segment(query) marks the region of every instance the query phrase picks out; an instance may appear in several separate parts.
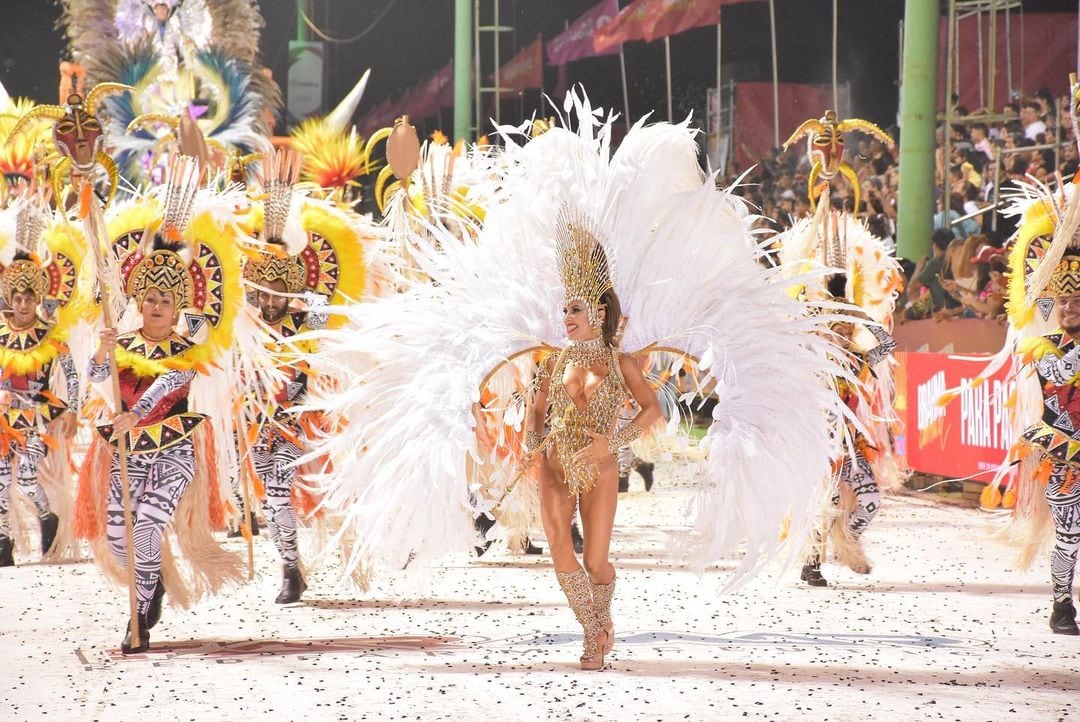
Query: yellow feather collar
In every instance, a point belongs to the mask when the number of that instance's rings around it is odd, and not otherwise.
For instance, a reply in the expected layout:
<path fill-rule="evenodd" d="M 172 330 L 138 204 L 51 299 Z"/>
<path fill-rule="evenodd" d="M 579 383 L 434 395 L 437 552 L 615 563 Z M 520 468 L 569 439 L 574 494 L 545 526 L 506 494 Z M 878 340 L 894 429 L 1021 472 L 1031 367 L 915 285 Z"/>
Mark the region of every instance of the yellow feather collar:
<path fill-rule="evenodd" d="M 24 350 L 17 350 L 4 346 L 0 346 L 0 366 L 5 376 L 23 376 L 30 375 L 40 372 L 62 352 L 67 350 L 65 343 L 67 336 L 66 330 L 61 328 L 54 323 L 49 328 L 45 335 L 33 348 Z M 6 323 L 1 327 L 13 334 L 20 333 L 12 329 Z"/>

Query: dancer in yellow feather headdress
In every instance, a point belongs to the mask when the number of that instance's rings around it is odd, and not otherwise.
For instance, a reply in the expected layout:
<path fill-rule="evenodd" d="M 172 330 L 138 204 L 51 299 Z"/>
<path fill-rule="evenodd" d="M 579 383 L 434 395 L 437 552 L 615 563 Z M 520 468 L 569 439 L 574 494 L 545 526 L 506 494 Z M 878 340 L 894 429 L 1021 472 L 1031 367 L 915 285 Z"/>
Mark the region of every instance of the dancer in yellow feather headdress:
<path fill-rule="evenodd" d="M 1022 216 L 1011 250 L 1007 311 L 1009 330 L 1004 347 L 978 376 L 960 389 L 947 392 L 938 402 L 944 404 L 985 382 L 991 375 L 1011 362 L 1009 381 L 1016 388 L 1007 402 L 1016 442 L 981 497 L 983 507 L 992 509 L 1001 505 L 1009 509 L 1009 523 L 1002 531 L 1011 545 L 1019 550 L 1019 563 L 1025 567 L 1053 541 L 1050 563 L 1053 602 L 1048 624 L 1054 634 L 1079 635 L 1073 596 L 1073 584 L 1080 539 L 1080 330 L 1080 191 L 1075 179 L 1056 192 L 1041 184 L 1023 185 L 1006 214 Z M 1071 76 L 1071 112 L 1074 124 L 1080 119 L 1080 83 Z"/>
<path fill-rule="evenodd" d="M 108 222 L 123 280 L 123 295 L 132 300 L 139 317 L 137 330 L 120 334 L 110 329 L 101 332 L 99 346 L 90 366 L 90 381 L 98 385 L 109 377 L 108 351 L 114 347 L 120 394 L 114 416 L 101 425 L 81 471 L 79 532 L 94 544 L 96 561 L 117 578 L 128 554 L 124 525 L 119 439 L 125 435 L 129 455 L 126 464 L 131 488 L 137 604 L 138 645 L 128 636 L 121 647 L 124 654 L 148 649 L 148 632 L 159 621 L 166 588 L 172 600 L 183 606 L 227 582 L 242 579 L 242 560 L 218 547 L 211 531 L 224 528 L 224 500 L 218 482 L 220 435 L 221 420 L 229 417 L 227 396 L 206 401 L 198 392 L 201 379 L 211 373 L 231 343 L 232 325 L 242 300 L 238 236 L 231 219 L 237 193 L 223 198 L 199 188 L 202 171 L 196 159 L 178 155 L 173 161 L 163 197 L 138 200 L 116 210 Z M 169 551 L 171 531 L 175 532 L 176 551 Z"/>
<path fill-rule="evenodd" d="M 67 470 L 66 443 L 74 435 L 80 396 L 78 376 L 65 342 L 79 304 L 77 277 L 81 253 L 64 242 L 72 240 L 64 228 L 52 226 L 42 195 L 25 196 L 3 213 L 14 217 L 15 237 L 0 239 L 6 259 L 0 260 L 0 293 L 9 312 L 0 323 L 0 386 L 6 398 L 0 410 L 0 566 L 12 566 L 14 534 L 10 522 L 10 493 L 13 469 L 19 489 L 33 502 L 40 524 L 42 556 L 61 556 L 69 546 L 71 501 Z M 50 450 L 63 460 L 39 476 L 39 468 Z M 58 542 L 56 538 L 62 522 L 65 536 Z M 63 392 L 58 390 L 60 372 L 64 377 Z"/>
<path fill-rule="evenodd" d="M 788 141 L 788 145 L 808 133 L 808 155 L 813 165 L 809 195 L 816 204 L 813 216 L 799 220 L 777 239 L 782 268 L 801 279 L 791 292 L 811 302 L 842 302 L 858 307 L 862 322 L 833 324 L 832 330 L 845 351 L 841 361 L 849 375 L 835 377 L 834 386 L 858 425 L 849 422 L 837 439 L 833 478 L 828 481 L 835 491 L 821 521 L 823 527 L 802 569 L 801 578 L 812 586 L 828 586 L 821 572 L 824 540 L 827 535 L 839 560 L 858 573 L 867 574 L 871 569 L 860 539 L 879 509 L 881 484 L 900 485 L 905 476 L 894 455 L 893 440 L 900 424 L 893 409 L 894 388 L 891 353 L 896 346 L 888 332 L 902 279 L 899 264 L 882 241 L 849 212 L 834 211 L 829 201 L 831 180 L 841 173 L 853 183 L 858 204 L 858 184 L 851 169 L 843 162 L 843 132 L 862 129 L 892 145 L 892 139 L 874 125 L 854 118 L 839 122 L 831 109 L 820 120 L 806 120 Z"/>
<path fill-rule="evenodd" d="M 253 469 L 265 492 L 263 507 L 267 529 L 283 561 L 283 586 L 275 601 L 280 604 L 296 603 L 307 586 L 301 570 L 297 540 L 297 518 L 313 510 L 308 489 L 296 484 L 299 470 L 294 462 L 302 455 L 306 438 L 320 422 L 314 416 L 293 414 L 292 409 L 304 401 L 309 385 L 316 382 L 310 367 L 300 359 L 299 352 L 313 350 L 309 344 L 297 344 L 294 337 L 318 329 L 338 327 L 344 317 L 329 315 L 327 306 L 358 302 L 365 294 L 369 283 L 364 241 L 348 214 L 327 202 L 306 198 L 294 188 L 301 170 L 301 157 L 293 151 L 265 154 L 260 174 L 265 200 L 254 207 L 253 228 L 265 244 L 258 256 L 247 262 L 244 273 L 260 316 L 279 379 L 245 410 L 250 422 L 250 449 Z"/>

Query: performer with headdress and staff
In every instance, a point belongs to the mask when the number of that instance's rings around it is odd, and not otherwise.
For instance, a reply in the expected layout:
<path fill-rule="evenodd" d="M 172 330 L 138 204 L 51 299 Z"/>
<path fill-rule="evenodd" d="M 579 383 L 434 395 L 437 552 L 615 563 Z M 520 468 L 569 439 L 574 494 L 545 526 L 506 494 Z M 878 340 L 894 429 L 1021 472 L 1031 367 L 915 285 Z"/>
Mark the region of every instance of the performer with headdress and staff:
<path fill-rule="evenodd" d="M 40 526 L 40 545 L 43 558 L 55 558 L 69 551 L 73 503 L 67 444 L 76 432 L 80 395 L 78 374 L 66 343 L 71 328 L 78 322 L 83 306 L 80 298 L 79 267 L 82 257 L 81 238 L 52 220 L 44 193 L 26 193 L 11 207 L 0 212 L 0 254 L 9 258 L 0 262 L 0 288 L 8 312 L 0 323 L 0 389 L 4 394 L 0 419 L 0 567 L 13 565 L 13 533 L 9 520 L 13 469 L 17 487 L 33 503 Z M 5 217 L 14 221 L 14 236 L 5 238 Z M 42 464 L 49 454 L 59 457 L 59 463 Z M 63 539 L 56 541 L 61 522 L 64 527 Z"/>
<path fill-rule="evenodd" d="M 106 280 L 108 270 L 102 260 L 105 242 L 102 217 L 103 207 L 107 207 L 116 193 L 120 178 L 116 165 L 104 149 L 105 139 L 102 123 L 96 114 L 100 102 L 106 97 L 128 91 L 130 87 L 117 83 L 100 83 L 89 90 L 84 97 L 77 93 L 69 94 L 66 106 L 42 105 L 33 107 L 18 120 L 9 135 L 13 137 L 32 128 L 37 118 L 52 120 L 52 139 L 60 158 L 50 169 L 54 202 L 65 221 L 68 204 L 68 189 L 74 191 L 78 214 L 82 221 L 89 245 L 94 255 L 99 282 Z M 126 560 L 129 607 L 131 614 L 128 625 L 129 643 L 139 646 L 137 618 L 137 594 L 135 585 L 134 556 L 130 551 Z M 131 506 L 126 482 L 123 486 L 123 521 L 129 551 L 133 548 Z M 107 284 L 100 284 L 99 289 L 106 329 L 112 327 L 113 318 L 110 307 Z M 127 480 L 126 439 L 119 440 L 120 476 Z M 98 192 L 103 172 L 108 185 L 104 195 Z M 119 395 L 117 378 L 113 373 L 114 394 Z"/>
<path fill-rule="evenodd" d="M 197 159 L 179 155 L 173 159 L 164 191 L 159 198 L 141 199 L 115 211 L 109 221 L 120 262 L 124 296 L 134 302 L 139 328 L 123 334 L 106 327 L 90 367 L 90 381 L 100 384 L 108 378 L 108 353 L 115 354 L 119 385 L 118 408 L 110 423 L 101 424 L 80 476 L 80 501 L 91 510 L 87 536 L 99 546 L 103 511 L 108 548 L 121 565 L 129 550 L 122 529 L 121 441 L 126 439 L 128 476 L 133 508 L 134 567 L 138 594 L 138 643 L 126 638 L 121 650 L 128 654 L 148 649 L 150 629 L 159 622 L 165 593 L 182 606 L 243 576 L 240 558 L 219 548 L 211 532 L 224 527 L 224 501 L 218 472 L 224 465 L 215 440 L 214 424 L 227 417 L 231 399 L 213 391 L 197 394 L 199 381 L 212 375 L 214 361 L 229 345 L 232 323 L 241 301 L 238 238 L 230 220 L 232 201 L 200 189 L 202 172 Z M 119 571 L 99 551 L 98 560 L 108 573 Z M 174 528 L 177 552 L 169 551 L 167 528 Z M 212 421 L 204 411 L 211 411 L 220 418 Z M 107 503 L 100 504 L 107 483 Z M 138 218 L 144 225 L 130 226 Z"/>
<path fill-rule="evenodd" d="M 837 307 L 855 307 L 851 318 L 830 324 L 829 333 L 843 350 L 837 360 L 847 372 L 829 381 L 850 412 L 834 440 L 835 454 L 833 472 L 823 483 L 831 489 L 831 503 L 822 515 L 800 577 L 814 588 L 828 586 L 820 568 L 830 541 L 837 558 L 858 574 L 868 574 L 872 569 L 860 539 L 880 508 L 881 484 L 899 485 L 905 476 L 894 455 L 893 440 L 899 422 L 893 409 L 894 387 L 890 356 L 896 345 L 888 332 L 902 280 L 899 264 L 881 239 L 873 235 L 857 217 L 860 190 L 853 170 L 843 161 L 844 132 L 862 131 L 892 146 L 892 137 L 873 124 L 859 119 L 838 120 L 835 112 L 828 109 L 820 119 L 805 120 L 785 144 L 785 148 L 807 135 L 807 154 L 812 166 L 808 192 L 814 212 L 775 238 L 783 273 L 800 279 L 790 291 L 809 304 L 820 304 L 823 315 L 834 313 Z M 831 202 L 831 184 L 840 175 L 853 183 L 854 210 L 835 210 Z"/>
<path fill-rule="evenodd" d="M 298 465 L 310 437 L 324 432 L 319 414 L 301 411 L 311 385 L 334 383 L 307 363 L 304 354 L 317 354 L 317 344 L 302 339 L 309 332 L 325 329 L 331 334 L 345 322 L 344 316 L 331 313 L 332 307 L 362 301 L 381 273 L 374 249 L 367 248 L 361 219 L 328 201 L 310 197 L 296 185 L 301 167 L 301 157 L 293 151 L 280 150 L 262 155 L 259 176 L 262 202 L 253 205 L 252 229 L 263 241 L 258 253 L 246 261 L 244 274 L 261 322 L 266 349 L 278 378 L 263 375 L 256 384 L 262 393 L 247 396 L 240 426 L 251 430 L 241 438 L 241 455 L 249 447 L 252 464 L 265 492 L 263 507 L 267 530 L 283 562 L 283 582 L 276 604 L 297 603 L 306 587 L 298 546 L 298 522 L 315 512 L 317 489 L 303 480 L 306 470 L 320 465 Z"/>

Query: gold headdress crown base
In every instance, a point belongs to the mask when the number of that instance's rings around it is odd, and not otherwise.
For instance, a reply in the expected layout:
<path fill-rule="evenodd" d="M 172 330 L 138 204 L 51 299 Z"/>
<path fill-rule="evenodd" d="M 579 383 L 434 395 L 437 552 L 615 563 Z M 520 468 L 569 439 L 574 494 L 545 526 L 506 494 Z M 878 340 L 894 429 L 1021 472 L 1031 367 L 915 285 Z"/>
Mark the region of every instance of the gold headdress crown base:
<path fill-rule="evenodd" d="M 1072 295 L 1080 292 L 1080 255 L 1066 255 L 1057 265 L 1047 289 L 1048 295 L 1055 297 Z"/>

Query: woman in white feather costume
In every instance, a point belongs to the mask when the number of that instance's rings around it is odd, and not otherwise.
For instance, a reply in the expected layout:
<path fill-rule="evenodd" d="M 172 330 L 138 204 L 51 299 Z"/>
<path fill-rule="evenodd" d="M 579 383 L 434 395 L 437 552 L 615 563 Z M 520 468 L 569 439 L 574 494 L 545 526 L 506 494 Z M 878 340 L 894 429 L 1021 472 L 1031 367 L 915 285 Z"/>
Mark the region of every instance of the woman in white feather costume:
<path fill-rule="evenodd" d="M 324 503 L 340 511 L 356 537 L 350 567 L 371 559 L 397 566 L 430 563 L 440 552 L 469 549 L 476 541 L 472 518 L 492 504 L 478 500 L 476 469 L 502 476 L 506 503 L 528 487 L 514 482 L 520 475 L 520 411 L 504 415 L 518 432 L 505 435 L 504 444 L 518 446 L 494 465 L 479 456 L 476 431 L 481 387 L 496 367 L 538 350 L 556 353 L 568 344 L 560 310 L 565 296 L 555 251 L 561 209 L 585 220 L 612 260 L 609 282 L 619 292 L 625 324 L 620 348 L 640 357 L 654 350 L 674 351 L 695 361 L 719 400 L 704 445 L 706 459 L 691 508 L 695 535 L 676 552 L 700 569 L 745 542 L 745 556 L 731 584 L 744 580 L 780 551 L 786 537 L 800 544 L 819 504 L 831 459 L 831 420 L 846 417 L 840 401 L 822 380 L 842 372 L 831 359 L 837 349 L 819 332 L 832 318 L 812 315 L 784 292 L 787 282 L 758 264 L 759 251 L 749 235 L 753 218 L 741 200 L 717 188 L 697 165 L 694 132 L 684 124 L 634 125 L 615 154 L 610 151 L 610 123 L 581 96 L 570 95 L 564 108 L 578 129 L 555 128 L 530 141 L 525 128 L 499 128 L 506 146 L 491 181 L 493 201 L 477 237 L 464 242 L 434 227 L 410 240 L 418 268 L 435 283 L 418 283 L 399 295 L 340 310 L 349 316 L 348 333 L 311 333 L 321 340 L 320 355 L 311 362 L 356 370 L 352 385 L 310 405 L 349 421 L 339 434 L 322 439 L 312 454 L 327 454 L 334 464 Z M 597 667 L 603 652 L 588 654 L 601 640 L 609 648 L 607 632 L 596 633 L 596 598 L 580 601 L 586 616 L 586 666 Z M 617 434 L 596 440 L 578 461 L 602 458 L 601 479 L 614 464 L 603 456 L 624 437 Z M 650 399 L 630 377 L 637 373 L 631 361 L 617 362 L 634 396 L 650 407 Z M 612 578 L 605 550 L 602 559 L 585 560 L 602 582 Z M 566 375 L 563 388 L 575 395 L 582 390 Z M 657 417 L 647 409 L 641 427 Z"/>

